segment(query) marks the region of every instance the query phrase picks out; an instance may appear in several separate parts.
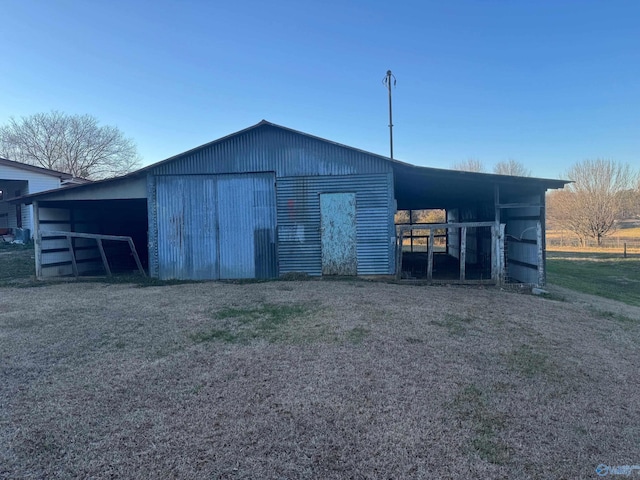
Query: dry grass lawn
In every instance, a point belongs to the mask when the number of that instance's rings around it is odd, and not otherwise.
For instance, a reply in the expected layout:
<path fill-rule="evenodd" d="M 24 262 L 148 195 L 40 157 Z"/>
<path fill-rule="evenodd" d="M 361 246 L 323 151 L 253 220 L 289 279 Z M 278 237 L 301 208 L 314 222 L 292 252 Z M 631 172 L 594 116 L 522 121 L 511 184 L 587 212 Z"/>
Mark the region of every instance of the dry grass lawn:
<path fill-rule="evenodd" d="M 205 283 L 146 287 L 97 283 L 54 284 L 38 288 L 0 287 L 0 478 L 143 478 L 272 479 L 323 478 L 596 478 L 595 466 L 640 464 L 640 309 L 582 296 L 578 302 L 565 291 L 543 298 L 493 288 L 427 287 L 351 281 L 281 281 L 249 284 Z"/>

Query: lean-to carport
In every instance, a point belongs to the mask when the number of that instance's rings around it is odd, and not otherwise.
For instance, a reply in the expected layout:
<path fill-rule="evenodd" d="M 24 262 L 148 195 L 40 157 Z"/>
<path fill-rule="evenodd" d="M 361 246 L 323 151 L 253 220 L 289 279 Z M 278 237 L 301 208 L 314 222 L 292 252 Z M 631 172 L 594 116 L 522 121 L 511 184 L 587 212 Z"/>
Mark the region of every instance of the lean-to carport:
<path fill-rule="evenodd" d="M 545 193 L 547 189 L 562 188 L 567 181 L 433 169 L 394 162 L 394 188 L 398 210 L 442 209 L 446 211 L 446 224 L 414 224 L 397 226 L 396 277 L 429 281 L 471 283 L 491 283 L 514 282 L 538 285 L 545 284 Z M 411 238 L 414 234 L 426 237 L 428 241 L 426 252 L 408 252 L 403 238 Z M 436 232 L 445 232 L 446 246 L 443 252 L 434 252 Z"/>

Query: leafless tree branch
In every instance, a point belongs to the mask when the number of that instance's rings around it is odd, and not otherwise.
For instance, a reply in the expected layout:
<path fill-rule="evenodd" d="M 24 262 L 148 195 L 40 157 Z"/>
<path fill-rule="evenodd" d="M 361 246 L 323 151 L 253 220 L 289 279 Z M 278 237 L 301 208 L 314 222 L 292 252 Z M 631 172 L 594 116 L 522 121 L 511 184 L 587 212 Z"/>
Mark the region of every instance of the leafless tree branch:
<path fill-rule="evenodd" d="M 7 125 L 0 127 L 0 155 L 13 160 L 68 173 L 78 177 L 98 179 L 122 175 L 134 170 L 139 166 L 140 160 L 134 141 L 126 137 L 118 128 L 111 126 L 100 126 L 98 120 L 90 115 L 69 115 L 56 111 L 41 113 L 19 119 L 11 118 Z"/>

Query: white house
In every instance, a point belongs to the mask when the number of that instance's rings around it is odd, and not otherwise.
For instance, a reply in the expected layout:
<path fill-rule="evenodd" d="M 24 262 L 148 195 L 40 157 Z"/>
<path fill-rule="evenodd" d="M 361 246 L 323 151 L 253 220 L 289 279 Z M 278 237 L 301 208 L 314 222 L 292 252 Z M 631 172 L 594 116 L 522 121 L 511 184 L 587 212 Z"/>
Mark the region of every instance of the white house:
<path fill-rule="evenodd" d="M 8 201 L 19 196 L 57 189 L 69 182 L 73 181 L 72 175 L 65 173 L 13 161 L 0 157 L 0 231 L 16 228 L 21 228 L 33 230 L 33 209 L 31 205 L 12 205 Z"/>

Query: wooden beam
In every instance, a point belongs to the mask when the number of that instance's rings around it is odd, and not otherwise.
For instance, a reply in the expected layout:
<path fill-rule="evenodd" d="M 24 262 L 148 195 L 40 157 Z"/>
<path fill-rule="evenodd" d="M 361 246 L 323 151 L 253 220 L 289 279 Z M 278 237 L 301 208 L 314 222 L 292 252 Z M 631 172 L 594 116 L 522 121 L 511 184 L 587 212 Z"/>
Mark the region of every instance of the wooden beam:
<path fill-rule="evenodd" d="M 433 274 L 433 261 L 434 239 L 434 229 L 431 229 L 429 234 L 428 249 L 428 255 L 427 276 L 427 280 L 432 282 Z"/>
<path fill-rule="evenodd" d="M 398 241 L 396 253 L 396 280 L 401 280 L 402 265 L 403 243 L 404 231 L 401 229 L 398 234 Z"/>
<path fill-rule="evenodd" d="M 132 237 L 124 236 L 119 236 L 107 235 L 84 233 L 75 232 L 53 231 L 48 231 L 46 232 L 42 232 L 42 237 L 55 236 L 71 236 L 75 238 L 81 238 L 98 239 L 120 241 L 127 241 Z"/>
<path fill-rule="evenodd" d="M 461 227 L 460 236 L 460 281 L 464 282 L 466 278 L 466 239 L 467 227 Z M 490 225 L 493 225 L 492 221 Z"/>
<path fill-rule="evenodd" d="M 505 268 L 505 224 L 500 224 L 499 228 L 499 232 L 498 245 L 499 245 L 498 252 L 498 271 L 497 284 L 500 285 L 504 284 L 505 280 L 506 273 Z"/>
<path fill-rule="evenodd" d="M 545 286 L 545 273 L 544 256 L 543 237 L 542 226 L 540 221 L 538 221 L 536 226 L 537 248 L 538 274 L 538 286 Z"/>
<path fill-rule="evenodd" d="M 97 239 L 96 239 L 98 247 L 103 263 L 105 269 L 108 277 L 112 276 L 112 273 L 109 266 L 103 246 L 102 241 L 103 240 L 99 238 Z"/>
<path fill-rule="evenodd" d="M 130 236 L 128 242 L 135 261 L 138 268 L 141 274 L 145 277 L 146 277 L 146 275 L 143 268 L 136 250 L 135 245 L 132 239 L 131 240 Z"/>
<path fill-rule="evenodd" d="M 508 203 L 504 204 L 500 204 L 496 205 L 496 207 L 501 209 L 518 208 L 524 208 L 541 207 L 545 206 L 538 203 Z"/>
<path fill-rule="evenodd" d="M 494 226 L 495 222 L 461 222 L 457 223 L 428 224 L 401 225 L 398 229 L 401 232 L 407 231 L 413 229 L 422 229 L 420 230 L 435 229 L 458 228 L 467 227 L 471 228 L 474 227 L 489 227 Z"/>
<path fill-rule="evenodd" d="M 494 226 L 491 230 L 491 247 L 490 251 L 491 261 L 491 277 L 492 281 L 497 281 L 498 263 L 498 229 Z"/>
<path fill-rule="evenodd" d="M 41 279 L 42 277 L 42 267 L 41 263 L 42 247 L 42 239 L 40 234 L 39 215 L 39 202 L 34 201 L 32 206 L 33 212 L 34 237 L 35 249 L 35 266 L 36 278 Z"/>
<path fill-rule="evenodd" d="M 79 276 L 76 260 L 73 248 L 72 236 L 70 235 L 66 235 L 66 238 L 68 243 L 68 247 L 71 258 L 72 265 L 72 269 L 73 273 L 76 278 Z"/>

